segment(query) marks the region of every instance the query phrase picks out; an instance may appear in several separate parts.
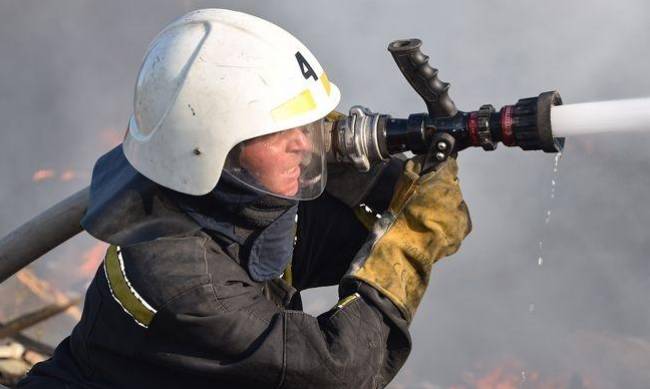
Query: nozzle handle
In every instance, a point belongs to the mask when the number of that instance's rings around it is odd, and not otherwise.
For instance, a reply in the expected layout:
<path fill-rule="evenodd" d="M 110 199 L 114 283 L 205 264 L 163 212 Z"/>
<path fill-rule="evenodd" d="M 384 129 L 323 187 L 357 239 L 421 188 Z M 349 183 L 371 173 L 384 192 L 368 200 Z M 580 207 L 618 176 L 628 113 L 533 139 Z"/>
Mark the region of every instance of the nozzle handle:
<path fill-rule="evenodd" d="M 424 100 L 427 107 L 428 112 L 431 117 L 448 117 L 456 115 L 458 111 L 454 102 L 449 98 L 448 91 L 450 84 L 442 81 L 438 78 L 438 70 L 432 67 L 428 63 L 429 57 L 421 52 L 420 48 L 422 43 L 420 39 L 408 39 L 406 40 L 397 40 L 390 43 L 388 49 L 400 70 L 409 83 Z"/>

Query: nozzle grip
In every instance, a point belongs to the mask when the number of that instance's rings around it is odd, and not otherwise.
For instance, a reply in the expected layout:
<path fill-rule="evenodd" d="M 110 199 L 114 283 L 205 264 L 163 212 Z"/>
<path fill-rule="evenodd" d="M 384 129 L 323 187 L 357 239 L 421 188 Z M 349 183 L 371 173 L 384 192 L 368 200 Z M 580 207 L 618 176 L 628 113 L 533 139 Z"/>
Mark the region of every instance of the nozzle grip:
<path fill-rule="evenodd" d="M 442 117 L 453 116 L 458 112 L 455 104 L 448 95 L 449 83 L 441 81 L 438 77 L 438 70 L 431 67 L 428 63 L 429 57 L 422 53 L 420 49 L 422 42 L 418 39 L 410 39 L 406 40 L 397 40 L 390 43 L 388 49 L 400 70 L 409 83 L 424 100 L 427 107 L 428 112 L 431 117 Z"/>

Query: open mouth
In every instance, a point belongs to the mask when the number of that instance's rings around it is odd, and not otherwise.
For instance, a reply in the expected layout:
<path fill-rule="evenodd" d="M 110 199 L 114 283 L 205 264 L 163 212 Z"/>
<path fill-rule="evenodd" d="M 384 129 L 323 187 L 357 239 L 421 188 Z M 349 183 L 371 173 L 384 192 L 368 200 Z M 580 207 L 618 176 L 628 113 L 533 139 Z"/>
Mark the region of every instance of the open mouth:
<path fill-rule="evenodd" d="M 300 166 L 296 166 L 288 170 L 286 170 L 284 174 L 287 178 L 296 179 L 300 176 L 301 172 L 301 170 Z"/>

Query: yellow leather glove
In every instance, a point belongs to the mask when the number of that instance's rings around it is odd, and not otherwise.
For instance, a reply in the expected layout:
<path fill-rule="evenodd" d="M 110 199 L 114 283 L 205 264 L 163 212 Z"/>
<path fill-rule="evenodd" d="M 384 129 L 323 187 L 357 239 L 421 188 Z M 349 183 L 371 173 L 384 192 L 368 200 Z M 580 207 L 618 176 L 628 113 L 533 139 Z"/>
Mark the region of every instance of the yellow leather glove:
<path fill-rule="evenodd" d="M 458 168 L 455 159 L 450 158 L 433 171 L 421 176 L 422 158 L 417 157 L 406 162 L 402 176 L 397 182 L 394 194 L 389 208 L 376 223 L 369 239 L 356 256 L 346 276 L 361 280 L 378 290 L 393 302 L 401 311 L 407 321 L 411 321 L 427 287 L 432 266 L 440 258 L 451 255 L 459 249 L 461 241 L 467 236 L 471 229 L 471 223 L 467 207 L 462 197 L 457 177 Z"/>

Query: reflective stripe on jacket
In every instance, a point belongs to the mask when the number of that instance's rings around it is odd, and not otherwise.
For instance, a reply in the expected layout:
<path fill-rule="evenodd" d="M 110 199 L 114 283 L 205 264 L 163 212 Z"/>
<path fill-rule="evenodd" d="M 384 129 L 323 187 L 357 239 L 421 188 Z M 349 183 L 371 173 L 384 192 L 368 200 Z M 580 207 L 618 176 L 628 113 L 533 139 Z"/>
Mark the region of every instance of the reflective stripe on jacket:
<path fill-rule="evenodd" d="M 252 280 L 242 262 L 246 258 L 245 248 L 204 230 L 179 210 L 161 188 L 128 169 L 119 150 L 113 150 L 102 161 L 110 170 L 93 172 L 93 185 L 111 193 L 95 193 L 94 200 L 100 211 L 89 209 L 87 230 L 97 237 L 112 244 L 105 261 L 88 288 L 82 318 L 69 337 L 60 344 L 53 358 L 36 366 L 19 387 L 77 388 L 381 388 L 391 380 L 405 361 L 410 350 L 408 325 L 392 303 L 366 284 L 339 285 L 341 301 L 327 312 L 316 317 L 302 312 L 299 290 L 338 283 L 368 233 L 350 208 L 326 193 L 317 200 L 300 203 L 296 245 L 292 262 L 293 285 L 281 279 L 259 282 Z"/>

